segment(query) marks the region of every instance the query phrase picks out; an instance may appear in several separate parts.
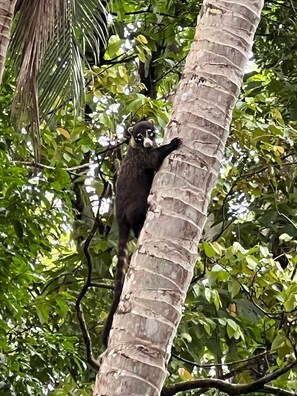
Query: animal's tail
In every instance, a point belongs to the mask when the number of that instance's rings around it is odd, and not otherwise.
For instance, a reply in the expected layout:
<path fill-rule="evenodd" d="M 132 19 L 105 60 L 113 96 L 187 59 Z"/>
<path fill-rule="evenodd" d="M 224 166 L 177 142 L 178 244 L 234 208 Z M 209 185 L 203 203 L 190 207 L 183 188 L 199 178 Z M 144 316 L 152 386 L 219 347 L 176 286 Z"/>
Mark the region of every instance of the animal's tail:
<path fill-rule="evenodd" d="M 119 233 L 118 256 L 118 261 L 116 271 L 114 289 L 114 294 L 113 299 L 107 319 L 104 326 L 102 340 L 103 344 L 107 349 L 109 334 L 112 326 L 113 318 L 118 306 L 120 299 L 125 277 L 125 266 L 127 259 L 128 254 L 127 250 L 127 246 L 129 234 L 129 229 L 125 226 L 119 224 Z"/>

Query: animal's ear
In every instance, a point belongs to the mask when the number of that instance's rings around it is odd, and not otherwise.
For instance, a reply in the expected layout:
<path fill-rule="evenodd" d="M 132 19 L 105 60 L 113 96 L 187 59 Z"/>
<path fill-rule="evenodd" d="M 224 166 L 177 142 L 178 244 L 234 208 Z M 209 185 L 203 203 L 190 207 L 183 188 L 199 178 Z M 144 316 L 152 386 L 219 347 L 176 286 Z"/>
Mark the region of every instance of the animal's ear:
<path fill-rule="evenodd" d="M 133 130 L 133 128 L 131 125 L 127 130 L 129 134 L 132 134 Z"/>
<path fill-rule="evenodd" d="M 132 134 L 129 142 L 129 145 L 133 148 L 135 148 L 137 146 L 134 138 Z"/>
<path fill-rule="evenodd" d="M 154 120 L 152 119 L 148 119 L 148 123 L 149 122 L 154 125 Z"/>

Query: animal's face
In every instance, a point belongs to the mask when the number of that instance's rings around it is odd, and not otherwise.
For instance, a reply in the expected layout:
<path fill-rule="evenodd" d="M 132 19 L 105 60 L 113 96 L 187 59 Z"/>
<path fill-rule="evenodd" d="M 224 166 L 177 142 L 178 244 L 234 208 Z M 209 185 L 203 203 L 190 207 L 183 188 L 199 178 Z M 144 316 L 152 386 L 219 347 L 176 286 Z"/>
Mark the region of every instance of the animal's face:
<path fill-rule="evenodd" d="M 128 130 L 131 136 L 130 140 L 130 144 L 133 148 L 142 147 L 149 149 L 157 146 L 156 145 L 155 139 L 156 135 L 154 126 L 151 122 L 147 121 L 142 121 L 131 127 Z"/>

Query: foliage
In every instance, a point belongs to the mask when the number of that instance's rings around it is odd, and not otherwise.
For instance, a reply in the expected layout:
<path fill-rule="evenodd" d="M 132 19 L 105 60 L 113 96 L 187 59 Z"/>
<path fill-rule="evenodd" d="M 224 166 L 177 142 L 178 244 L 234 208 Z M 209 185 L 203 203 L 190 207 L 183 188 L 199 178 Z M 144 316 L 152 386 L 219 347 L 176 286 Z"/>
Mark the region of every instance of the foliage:
<path fill-rule="evenodd" d="M 82 303 L 86 322 L 93 344 L 93 354 L 96 358 L 102 351 L 100 337 L 112 296 L 113 272 L 116 261 L 117 231 L 114 222 L 112 204 L 118 164 L 126 150 L 123 133 L 129 122 L 152 117 L 160 130 L 166 125 L 171 106 L 170 101 L 182 71 L 192 38 L 200 3 L 196 1 L 126 1 L 114 0 L 111 12 L 114 25 L 105 52 L 100 53 L 100 64 L 89 51 L 84 77 L 86 107 L 83 116 L 78 116 L 69 97 L 60 98 L 54 112 L 49 104 L 41 120 L 42 141 L 40 163 L 34 165 L 31 137 L 24 128 L 21 133 L 15 133 L 9 117 L 17 84 L 8 65 L 0 94 L 0 186 L 0 255 L 1 259 L 0 276 L 1 294 L 0 317 L 0 393 L 4 395 L 85 395 L 89 394 L 96 372 L 87 362 L 84 338 L 77 318 L 76 303 L 87 276 L 88 260 L 82 246 L 97 218 L 98 227 L 89 247 L 92 267 L 92 279 Z M 254 48 L 257 70 L 248 70 L 236 109 L 220 177 L 215 188 L 194 277 L 168 369 L 167 385 L 203 377 L 232 378 L 236 383 L 245 384 L 284 366 L 294 358 L 296 341 L 296 270 L 297 266 L 296 169 L 297 143 L 295 113 L 296 102 L 294 53 L 296 45 L 295 21 L 287 16 L 294 12 L 289 2 L 267 2 Z M 296 371 L 291 370 L 272 382 L 274 387 L 295 391 Z M 82 37 L 84 30 L 78 26 L 76 30 L 77 37 Z M 289 40 L 280 40 L 280 31 L 289 36 Z M 44 92 L 43 79 L 40 79 L 40 96 Z M 198 393 L 216 394 L 214 390 L 202 390 Z M 131 240 L 131 252 L 135 247 L 135 242 Z"/>
<path fill-rule="evenodd" d="M 49 120 L 57 107 L 63 106 L 71 100 L 77 113 L 80 115 L 84 94 L 83 62 L 87 62 L 88 50 L 97 62 L 101 52 L 106 44 L 107 30 L 106 1 L 90 0 L 85 1 L 77 0 L 66 1 L 54 0 L 41 1 L 37 0 L 17 0 L 15 24 L 11 41 L 9 61 L 13 65 L 17 78 L 16 92 L 12 109 L 18 127 L 27 127 L 31 132 L 36 161 L 40 159 L 40 140 L 39 113 L 43 119 Z"/>

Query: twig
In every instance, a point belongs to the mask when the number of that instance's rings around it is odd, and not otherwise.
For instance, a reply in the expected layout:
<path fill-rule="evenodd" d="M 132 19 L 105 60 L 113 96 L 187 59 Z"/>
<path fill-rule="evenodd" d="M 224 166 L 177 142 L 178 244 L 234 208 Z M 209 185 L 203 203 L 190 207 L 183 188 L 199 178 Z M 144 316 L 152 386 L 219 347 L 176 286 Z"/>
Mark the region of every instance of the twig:
<path fill-rule="evenodd" d="M 102 201 L 108 187 L 108 183 L 105 182 L 103 191 L 99 201 L 98 209 L 96 215 L 93 227 L 86 240 L 83 249 L 87 264 L 87 276 L 84 284 L 80 292 L 76 301 L 76 309 L 77 315 L 83 336 L 86 348 L 87 361 L 94 369 L 99 370 L 99 366 L 98 362 L 94 358 L 92 352 L 92 343 L 91 339 L 86 323 L 85 319 L 82 305 L 82 301 L 88 290 L 92 284 L 92 260 L 91 256 L 89 252 L 89 247 L 92 240 L 100 224 L 100 209 Z"/>
<path fill-rule="evenodd" d="M 233 182 L 231 187 L 224 198 L 223 201 L 221 210 L 222 214 L 222 225 L 221 230 L 217 236 L 216 235 L 215 240 L 218 240 L 221 236 L 232 223 L 232 222 L 228 223 L 226 227 L 225 225 L 226 221 L 226 208 L 227 200 L 233 193 L 239 181 L 250 178 L 258 174 L 263 172 L 269 168 L 269 167 L 270 166 L 267 165 L 259 167 L 254 167 L 251 171 L 244 174 L 243 175 L 244 165 L 241 169 L 241 171 L 238 177 Z M 283 161 L 289 157 L 296 155 L 296 152 L 293 152 L 281 157 L 282 162 Z M 296 164 L 296 162 L 286 162 L 281 164 L 282 167 L 287 166 L 291 166 Z M 236 220 L 235 218 L 233 221 Z"/>
<path fill-rule="evenodd" d="M 178 360 L 179 360 L 187 364 L 200 368 L 210 368 L 215 367 L 230 366 L 255 360 L 259 358 L 268 354 L 270 352 L 266 351 L 256 355 L 252 356 L 248 358 L 243 359 L 231 362 L 227 362 L 214 364 L 215 363 L 205 364 L 200 364 L 183 358 L 179 356 L 172 352 L 172 356 Z"/>
<path fill-rule="evenodd" d="M 170 69 L 165 72 L 162 76 L 154 80 L 153 83 L 157 83 L 157 82 L 165 77 L 170 73 L 181 63 L 186 59 L 186 56 L 184 57 L 173 65 Z"/>
<path fill-rule="evenodd" d="M 293 3 L 293 0 L 290 0 L 290 3 L 293 10 L 296 15 L 296 10 Z"/>
<path fill-rule="evenodd" d="M 297 359 L 292 362 L 285 367 L 278 369 L 271 373 L 258 380 L 257 380 L 250 384 L 236 384 L 228 383 L 220 379 L 215 379 L 211 378 L 201 379 L 190 381 L 178 383 L 170 387 L 164 387 L 161 394 L 163 396 L 172 396 L 179 392 L 190 390 L 198 388 L 212 388 L 217 389 L 230 395 L 240 395 L 255 392 L 260 390 L 272 394 L 284 396 L 293 396 L 297 395 L 297 393 L 286 391 L 276 388 L 270 386 L 266 386 L 267 383 L 279 377 L 287 372 L 297 365 Z"/>
<path fill-rule="evenodd" d="M 92 352 L 92 343 L 91 339 L 86 323 L 81 303 L 89 288 L 92 282 L 92 262 L 90 254 L 88 250 L 90 244 L 98 228 L 100 220 L 100 203 L 99 206 L 93 227 L 84 244 L 83 250 L 86 258 L 88 271 L 86 280 L 80 292 L 76 301 L 76 309 L 77 315 L 83 336 L 86 347 L 87 360 L 94 369 L 99 370 L 99 366 L 98 362 L 94 358 Z"/>
<path fill-rule="evenodd" d="M 15 165 L 19 165 L 36 167 L 42 169 L 52 170 L 56 170 L 57 168 L 55 167 L 32 161 L 13 161 L 12 164 Z M 77 170 L 81 170 L 90 168 L 90 166 L 96 165 L 95 161 L 94 163 L 87 163 L 80 165 L 72 167 L 65 167 L 59 168 L 68 172 L 72 172 Z M 127 140 L 125 140 L 121 142 L 116 144 L 117 145 L 111 146 L 109 144 L 108 148 L 96 153 L 97 156 L 104 154 L 117 148 L 126 143 L 127 143 Z"/>
<path fill-rule="evenodd" d="M 297 307 L 293 309 L 290 311 L 282 311 L 272 312 L 268 312 L 258 305 L 254 299 L 247 286 L 245 285 L 229 271 L 227 267 L 223 267 L 222 263 L 220 264 L 229 275 L 236 281 L 237 281 L 241 288 L 244 293 L 246 293 L 249 298 L 254 306 L 261 312 L 266 316 L 272 319 L 277 319 L 284 314 L 291 314 L 297 311 Z"/>
<path fill-rule="evenodd" d="M 100 283 L 91 282 L 89 286 L 92 287 L 106 289 L 110 290 L 114 290 L 114 287 L 111 285 L 104 284 Z"/>

